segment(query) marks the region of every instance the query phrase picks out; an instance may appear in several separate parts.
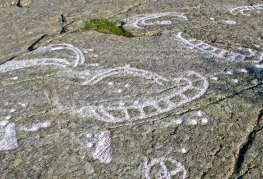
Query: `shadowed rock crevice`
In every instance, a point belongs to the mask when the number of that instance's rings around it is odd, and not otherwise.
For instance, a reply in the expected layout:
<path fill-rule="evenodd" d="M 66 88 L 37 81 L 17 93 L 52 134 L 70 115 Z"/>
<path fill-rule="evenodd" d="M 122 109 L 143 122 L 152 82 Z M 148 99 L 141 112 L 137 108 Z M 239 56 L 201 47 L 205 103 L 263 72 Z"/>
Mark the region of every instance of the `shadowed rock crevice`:
<path fill-rule="evenodd" d="M 263 114 L 263 109 L 259 112 L 255 125 L 252 130 L 243 140 L 240 145 L 238 151 L 236 155 L 234 164 L 233 165 L 233 170 L 231 176 L 230 174 L 230 178 L 234 178 L 235 176 L 239 175 L 240 171 L 242 168 L 243 164 L 245 160 L 245 157 L 247 153 L 251 147 L 254 143 L 257 133 L 261 131 L 263 128 L 262 120 Z M 242 175 L 237 178 L 241 179 L 242 177 Z M 247 169 L 247 171 L 245 173 L 249 171 Z"/>
<path fill-rule="evenodd" d="M 37 48 L 36 45 L 42 40 L 46 37 L 47 37 L 47 34 L 45 34 L 43 35 L 29 46 L 27 49 L 27 51 L 31 52 L 32 51 L 36 49 Z"/>

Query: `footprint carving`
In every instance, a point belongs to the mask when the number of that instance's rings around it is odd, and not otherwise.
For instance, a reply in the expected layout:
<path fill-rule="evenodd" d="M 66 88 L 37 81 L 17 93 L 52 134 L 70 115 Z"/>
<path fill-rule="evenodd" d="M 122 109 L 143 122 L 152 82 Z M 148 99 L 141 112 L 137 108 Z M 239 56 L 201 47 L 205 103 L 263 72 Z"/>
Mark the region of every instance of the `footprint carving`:
<path fill-rule="evenodd" d="M 0 151 L 14 150 L 15 149 L 19 146 L 18 145 L 16 134 L 16 130 L 15 125 L 14 123 L 8 123 L 10 122 L 3 120 L 5 121 L 0 121 Z"/>
<path fill-rule="evenodd" d="M 87 148 L 92 151 L 92 155 L 94 159 L 98 160 L 103 163 L 107 164 L 111 163 L 112 159 L 112 152 L 111 139 L 111 135 L 109 131 L 102 131 L 104 132 L 94 133 L 88 133 L 84 136 L 86 139 L 87 140 L 86 145 Z"/>

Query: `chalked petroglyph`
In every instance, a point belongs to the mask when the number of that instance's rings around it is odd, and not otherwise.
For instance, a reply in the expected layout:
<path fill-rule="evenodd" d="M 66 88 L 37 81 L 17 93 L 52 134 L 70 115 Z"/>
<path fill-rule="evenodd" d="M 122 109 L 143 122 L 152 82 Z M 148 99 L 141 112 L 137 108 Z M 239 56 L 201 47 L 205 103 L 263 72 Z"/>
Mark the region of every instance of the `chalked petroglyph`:
<path fill-rule="evenodd" d="M 132 121 L 151 117 L 167 112 L 201 97 L 207 91 L 208 83 L 205 77 L 198 73 L 191 71 L 186 72 L 185 74 L 181 76 L 165 77 L 149 71 L 129 67 L 128 65 L 123 67 L 118 67 L 111 69 L 100 70 L 91 74 L 87 72 L 83 85 L 95 89 L 97 85 L 100 86 L 102 85 L 109 86 L 115 85 L 107 80 L 114 78 L 121 79 L 119 77 L 137 80 L 136 83 L 140 83 L 137 89 L 134 83 L 132 87 L 124 80 L 123 81 L 123 88 L 130 89 L 140 94 L 136 96 L 130 96 L 128 92 L 127 95 L 120 95 L 124 90 L 113 88 L 112 91 L 103 92 L 103 90 L 97 91 L 103 93 L 97 95 L 100 96 L 104 95 L 103 101 L 95 101 L 90 104 L 80 107 L 77 111 L 75 107 L 71 112 L 82 117 L 93 117 L 101 121 L 117 123 L 116 122 Z M 116 97 L 114 101 L 110 101 L 110 98 L 115 94 Z M 81 79 L 85 78 L 85 73 L 81 73 Z M 145 91 L 145 88 L 153 89 Z M 147 83 L 148 87 L 144 87 Z"/>
<path fill-rule="evenodd" d="M 263 13 L 263 4 L 254 4 L 256 5 L 248 6 L 242 6 L 231 9 L 230 12 L 231 14 L 236 15 L 240 14 L 245 16 L 249 16 L 253 13 L 258 13 L 256 14 Z"/>
<path fill-rule="evenodd" d="M 187 172 L 183 164 L 174 159 L 170 157 L 161 157 L 159 158 L 155 158 L 150 161 L 146 160 L 144 162 L 144 166 L 145 178 L 148 179 L 152 179 L 156 178 L 161 179 L 169 179 L 174 178 L 175 175 L 181 179 L 185 179 L 187 176 Z M 158 167 L 160 169 L 156 171 L 153 171 L 154 167 Z M 168 167 L 169 165 L 169 169 Z"/>
<path fill-rule="evenodd" d="M 179 32 L 176 36 L 178 40 L 182 42 L 188 47 L 192 49 L 196 49 L 203 53 L 205 53 L 221 59 L 226 59 L 227 61 L 238 62 L 247 62 L 255 64 L 257 64 L 263 61 L 263 53 L 258 52 L 251 49 L 247 49 L 241 48 L 237 49 L 236 52 L 226 50 L 215 47 L 204 42 L 203 41 L 192 38 L 187 34 L 182 33 L 184 32 Z"/>
<path fill-rule="evenodd" d="M 85 57 L 81 51 L 77 48 L 72 45 L 68 44 L 54 44 L 56 45 L 51 45 L 46 47 L 42 47 L 36 50 L 36 53 L 45 53 L 55 51 L 65 50 L 73 52 L 73 57 L 72 59 L 68 58 L 39 58 L 27 60 L 12 60 L 0 65 L 0 73 L 4 73 L 13 71 L 21 69 L 28 68 L 36 66 L 53 66 L 61 68 L 71 67 L 73 68 L 84 63 L 85 61 Z"/>
<path fill-rule="evenodd" d="M 92 152 L 92 155 L 94 159 L 98 160 L 102 163 L 108 164 L 111 163 L 112 159 L 112 152 L 111 139 L 111 135 L 109 131 L 104 131 L 102 132 L 95 132 L 82 134 L 83 142 L 85 146 L 83 147 L 86 149 Z"/>
<path fill-rule="evenodd" d="M 167 25 L 171 25 L 178 22 L 179 21 L 184 21 L 188 20 L 186 16 L 182 13 L 176 12 L 163 12 L 163 13 L 145 14 L 132 17 L 128 19 L 127 18 L 127 23 L 123 26 L 129 28 L 142 29 L 151 26 L 159 25 L 160 26 Z"/>
<path fill-rule="evenodd" d="M 5 151 L 17 149 L 18 145 L 16 134 L 16 130 L 15 125 L 14 123 L 10 123 L 6 120 L 2 120 L 4 121 L 0 121 L 0 151 Z"/>

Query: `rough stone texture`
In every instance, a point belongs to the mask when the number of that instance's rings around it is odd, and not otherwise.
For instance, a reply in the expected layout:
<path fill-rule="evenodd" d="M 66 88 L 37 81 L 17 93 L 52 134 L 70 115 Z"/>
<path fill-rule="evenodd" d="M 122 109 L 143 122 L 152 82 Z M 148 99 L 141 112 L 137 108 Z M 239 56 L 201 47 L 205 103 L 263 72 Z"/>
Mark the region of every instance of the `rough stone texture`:
<path fill-rule="evenodd" d="M 190 49 L 176 38 L 177 32 L 185 32 L 193 37 L 218 47 L 232 50 L 240 47 L 249 48 L 262 52 L 262 44 L 263 12 L 249 16 L 230 15 L 229 8 L 257 3 L 261 1 L 237 1 L 225 0 L 220 2 L 183 0 L 141 1 L 136 0 L 124 1 L 90 1 L 86 0 L 66 1 L 35 1 L 17 8 L 14 2 L 3 0 L 0 4 L 0 68 L 8 62 L 43 58 L 64 58 L 71 59 L 73 54 L 65 50 L 49 52 L 40 52 L 35 49 L 52 44 L 69 43 L 79 48 L 85 55 L 85 63 L 76 67 L 59 68 L 55 66 L 36 66 L 0 74 L 0 122 L 7 121 L 16 125 L 16 134 L 18 141 L 18 149 L 0 152 L 0 178 L 145 178 L 144 161 L 162 157 L 172 158 L 181 163 L 187 171 L 187 178 L 231 178 L 258 179 L 263 178 L 262 131 L 263 71 L 250 62 L 244 63 L 230 62 L 225 59 L 218 59 L 207 55 L 195 49 Z M 177 78 L 187 71 L 194 71 L 205 77 L 209 83 L 206 93 L 199 98 L 174 109 L 149 118 L 117 123 L 107 123 L 91 115 L 81 116 L 77 111 L 83 106 L 101 104 L 113 105 L 117 101 L 128 100 L 142 96 L 148 97 L 175 88 L 168 85 L 158 91 L 151 81 L 128 76 L 110 76 L 93 86 L 81 85 L 88 77 L 81 78 L 84 72 L 124 67 L 135 68 L 150 71 L 165 77 Z M 99 33 L 93 31 L 85 32 L 81 26 L 86 19 L 107 17 L 120 22 L 136 15 L 172 11 L 183 12 L 188 17 L 188 21 L 179 21 L 169 26 L 154 25 L 143 29 L 126 29 L 136 35 L 134 39 Z M 103 131 L 110 131 L 112 152 L 112 161 L 108 164 L 95 159 L 85 137 L 89 133 L 99 133 Z M 185 119 L 194 112 L 199 110 L 206 114 L 208 121 L 205 125 L 197 124 L 177 123 L 181 119 Z M 52 126 L 34 131 L 21 130 L 28 126 L 49 120 Z M 237 25 L 224 24 L 224 20 L 235 20 Z M 157 166 L 150 175 L 154 176 L 159 171 Z M 0 124 L 0 140 L 4 135 Z M 174 164 L 168 163 L 168 169 L 172 168 Z M 173 177 L 183 178 L 182 174 Z M 66 32 L 61 32 L 64 27 Z M 30 54 L 27 50 L 33 50 Z"/>

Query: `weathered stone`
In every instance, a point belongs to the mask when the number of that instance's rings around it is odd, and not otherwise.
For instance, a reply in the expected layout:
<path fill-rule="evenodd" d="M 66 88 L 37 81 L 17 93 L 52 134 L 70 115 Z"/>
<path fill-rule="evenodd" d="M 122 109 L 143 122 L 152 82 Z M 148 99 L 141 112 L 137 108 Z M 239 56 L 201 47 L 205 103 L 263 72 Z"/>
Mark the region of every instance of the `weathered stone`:
<path fill-rule="evenodd" d="M 0 168 L 1 178 L 159 178 L 239 178 L 262 178 L 262 103 L 263 97 L 262 66 L 263 54 L 261 34 L 260 11 L 245 17 L 242 13 L 230 14 L 230 8 L 248 4 L 244 1 L 232 2 L 226 0 L 222 2 L 198 1 L 136 1 L 78 1 L 32 1 L 28 7 L 19 8 L 11 5 L 0 9 L 0 39 Z M 90 31 L 86 32 L 81 29 L 85 19 L 109 17 L 116 21 L 127 23 L 122 27 L 140 37 L 128 38 Z M 129 26 L 129 22 L 136 23 L 134 16 L 143 17 L 138 26 Z M 227 20 L 233 20 L 237 24 L 225 24 Z M 177 13 L 183 13 L 182 19 L 178 19 Z M 12 126 L 12 135 L 6 135 L 8 131 Z M 62 27 L 68 28 L 65 32 L 61 32 Z"/>

